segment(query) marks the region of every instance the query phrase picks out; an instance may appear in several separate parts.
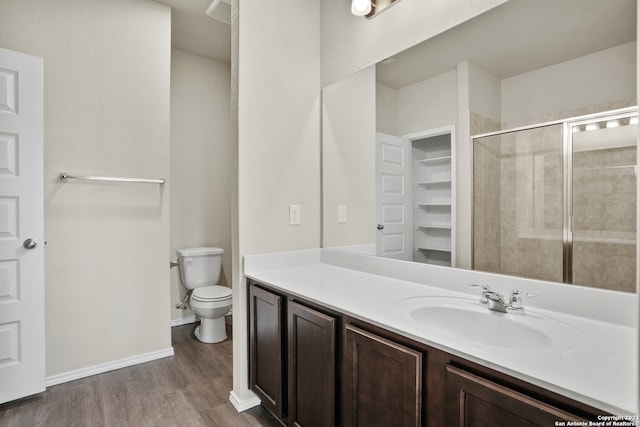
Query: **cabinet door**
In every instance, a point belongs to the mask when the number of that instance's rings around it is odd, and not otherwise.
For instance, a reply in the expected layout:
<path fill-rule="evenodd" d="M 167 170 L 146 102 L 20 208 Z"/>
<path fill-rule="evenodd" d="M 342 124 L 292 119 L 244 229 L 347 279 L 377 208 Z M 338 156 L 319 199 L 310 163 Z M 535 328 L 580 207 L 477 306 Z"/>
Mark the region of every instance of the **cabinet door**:
<path fill-rule="evenodd" d="M 446 418 L 448 426 L 488 427 L 505 426 L 513 427 L 520 426 L 554 426 L 556 421 L 585 421 L 575 415 L 483 378 L 449 365 L 446 365 Z"/>
<path fill-rule="evenodd" d="M 333 426 L 335 422 L 335 322 L 334 318 L 292 301 L 287 304 L 288 314 L 288 330 L 289 414 L 290 425 L 298 427 L 325 426 Z"/>
<path fill-rule="evenodd" d="M 394 426 L 404 427 L 419 426 L 421 422 L 422 366 L 422 355 L 418 352 L 348 324 L 345 329 L 343 391 L 344 395 L 343 416 L 343 426 L 381 427 Z"/>
<path fill-rule="evenodd" d="M 252 285 L 249 288 L 249 318 L 250 362 L 250 384 L 251 388 L 261 400 L 263 406 L 281 420 L 284 414 L 283 405 L 283 347 L 281 297 Z"/>

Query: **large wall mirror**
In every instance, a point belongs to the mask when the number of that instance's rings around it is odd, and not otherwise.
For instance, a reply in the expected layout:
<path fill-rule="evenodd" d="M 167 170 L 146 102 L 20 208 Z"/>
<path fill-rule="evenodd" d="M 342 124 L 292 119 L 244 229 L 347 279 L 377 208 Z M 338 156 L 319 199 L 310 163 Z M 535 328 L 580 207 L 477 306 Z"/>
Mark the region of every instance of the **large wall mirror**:
<path fill-rule="evenodd" d="M 323 89 L 323 246 L 414 261 L 632 292 L 636 292 L 636 168 L 637 159 L 636 38 L 636 0 L 603 1 L 599 0 L 511 0 L 482 15 Z"/>

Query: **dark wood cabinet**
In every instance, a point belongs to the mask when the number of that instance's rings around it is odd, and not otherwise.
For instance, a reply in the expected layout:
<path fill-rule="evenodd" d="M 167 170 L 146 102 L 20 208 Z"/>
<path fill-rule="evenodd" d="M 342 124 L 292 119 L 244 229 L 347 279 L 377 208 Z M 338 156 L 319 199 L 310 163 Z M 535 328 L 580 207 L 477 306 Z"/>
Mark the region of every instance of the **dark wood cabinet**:
<path fill-rule="evenodd" d="M 522 426 L 553 426 L 558 421 L 562 422 L 573 421 L 587 421 L 585 419 L 507 387 L 501 385 L 453 366 L 446 365 L 446 426 L 486 427 L 505 426 L 513 427 Z"/>
<path fill-rule="evenodd" d="M 351 325 L 346 325 L 344 340 L 343 393 L 344 397 L 343 410 L 343 426 L 382 427 L 391 426 L 410 427 L 421 426 L 422 376 L 422 354 L 414 350 Z"/>
<path fill-rule="evenodd" d="M 605 415 L 603 411 L 444 351 L 415 341 L 385 329 L 286 294 L 249 280 L 249 350 L 250 387 L 262 401 L 262 405 L 272 413 L 285 425 L 298 427 L 353 426 L 374 427 L 403 426 L 457 426 L 478 427 L 551 426 L 557 421 L 596 421 L 598 414 Z"/>
<path fill-rule="evenodd" d="M 335 317 L 317 310 L 255 283 L 249 281 L 249 371 L 250 387 L 261 400 L 262 405 L 285 425 L 300 427 L 328 427 L 336 425 L 336 351 L 337 321 Z"/>
<path fill-rule="evenodd" d="M 335 414 L 336 326 L 336 319 L 293 301 L 287 301 L 288 319 L 288 371 L 289 385 L 288 389 L 289 403 L 289 425 L 299 427 L 327 427 L 335 425 Z"/>
<path fill-rule="evenodd" d="M 285 413 L 283 405 L 284 400 L 283 387 L 284 383 L 283 368 L 283 339 L 282 297 L 251 284 L 249 288 L 249 326 L 250 370 L 250 387 L 261 400 L 263 406 L 278 418 L 283 419 Z"/>

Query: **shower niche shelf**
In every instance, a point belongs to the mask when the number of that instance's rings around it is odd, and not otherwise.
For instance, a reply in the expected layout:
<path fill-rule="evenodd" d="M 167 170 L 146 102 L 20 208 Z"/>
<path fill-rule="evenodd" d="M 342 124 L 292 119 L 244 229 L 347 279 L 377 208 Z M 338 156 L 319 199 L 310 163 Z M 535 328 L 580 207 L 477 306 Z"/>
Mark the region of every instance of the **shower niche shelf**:
<path fill-rule="evenodd" d="M 455 167 L 454 142 L 451 132 L 412 140 L 413 176 L 414 185 L 413 192 L 413 199 L 415 204 L 414 221 L 415 227 L 413 235 L 414 255 L 414 261 L 447 266 L 454 266 L 455 254 L 455 229 L 454 225 L 455 211 Z"/>

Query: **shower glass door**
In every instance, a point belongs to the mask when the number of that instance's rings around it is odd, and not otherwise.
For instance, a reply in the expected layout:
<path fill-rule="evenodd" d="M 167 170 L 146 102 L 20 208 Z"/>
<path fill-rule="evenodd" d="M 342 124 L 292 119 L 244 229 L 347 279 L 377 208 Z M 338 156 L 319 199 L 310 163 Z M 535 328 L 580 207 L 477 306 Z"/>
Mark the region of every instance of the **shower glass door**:
<path fill-rule="evenodd" d="M 636 180 L 638 121 L 637 107 L 485 134 L 473 137 L 473 269 L 518 276 L 630 292 L 636 292 Z"/>
<path fill-rule="evenodd" d="M 473 269 L 551 281 L 563 281 L 563 123 L 474 138 L 473 163 L 474 167 L 473 186 L 474 201 L 473 222 Z"/>
<path fill-rule="evenodd" d="M 572 154 L 566 168 L 571 171 L 570 186 L 572 198 L 570 206 L 571 255 L 568 259 L 567 282 L 635 293 L 636 283 L 636 176 L 638 121 L 637 112 L 569 123 L 569 146 Z"/>

